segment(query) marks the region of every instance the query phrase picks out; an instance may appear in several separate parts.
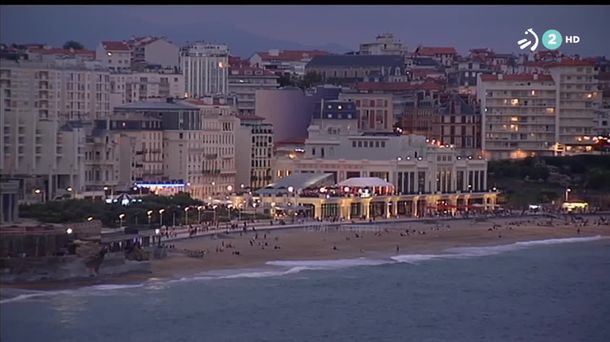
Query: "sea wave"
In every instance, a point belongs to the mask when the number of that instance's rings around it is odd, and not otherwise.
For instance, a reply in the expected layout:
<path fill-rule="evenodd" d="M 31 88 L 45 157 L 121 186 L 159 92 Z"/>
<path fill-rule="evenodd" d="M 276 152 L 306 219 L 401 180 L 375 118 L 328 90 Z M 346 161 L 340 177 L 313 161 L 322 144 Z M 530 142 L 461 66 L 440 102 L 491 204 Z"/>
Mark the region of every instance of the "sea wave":
<path fill-rule="evenodd" d="M 395 262 L 404 263 L 416 264 L 422 261 L 425 261 L 440 258 L 446 257 L 446 255 L 440 254 L 403 254 L 401 255 L 394 256 L 389 258 Z"/>
<path fill-rule="evenodd" d="M 267 265 L 289 267 L 306 267 L 310 269 L 329 269 L 362 266 L 374 266 L 388 263 L 388 260 L 366 258 L 360 257 L 361 258 L 343 259 L 312 260 L 286 260 L 270 261 L 265 264 Z"/>
<path fill-rule="evenodd" d="M 4 304 L 12 302 L 20 301 L 24 301 L 30 299 L 41 297 L 45 297 L 66 293 L 70 291 L 37 291 L 35 292 L 23 293 L 15 296 L 13 297 L 7 298 L 0 300 L 0 304 Z"/>
<path fill-rule="evenodd" d="M 18 292 L 18 294 L 0 300 L 0 304 L 29 300 L 34 298 L 64 294 L 92 294 L 134 288 L 154 289 L 160 283 L 168 284 L 177 282 L 206 281 L 224 279 L 277 277 L 298 273 L 309 270 L 329 270 L 362 266 L 375 266 L 387 264 L 396 264 L 400 263 L 415 264 L 437 259 L 478 257 L 498 254 L 536 246 L 570 243 L 593 241 L 605 239 L 609 239 L 610 237 L 597 235 L 589 237 L 560 238 L 517 242 L 504 245 L 481 247 L 460 247 L 447 249 L 438 254 L 403 254 L 381 259 L 363 258 L 315 260 L 280 260 L 270 261 L 265 264 L 265 268 L 254 268 L 201 273 L 176 279 L 155 281 L 137 284 L 105 284 L 89 286 L 78 289 L 55 291 Z"/>
<path fill-rule="evenodd" d="M 582 242 L 594 241 L 609 238 L 598 234 L 597 236 L 585 237 L 561 238 L 526 241 L 522 241 L 504 245 L 480 247 L 460 247 L 447 249 L 445 252 L 452 254 L 448 256 L 461 257 L 475 257 L 493 255 L 522 249 L 535 246 Z"/>

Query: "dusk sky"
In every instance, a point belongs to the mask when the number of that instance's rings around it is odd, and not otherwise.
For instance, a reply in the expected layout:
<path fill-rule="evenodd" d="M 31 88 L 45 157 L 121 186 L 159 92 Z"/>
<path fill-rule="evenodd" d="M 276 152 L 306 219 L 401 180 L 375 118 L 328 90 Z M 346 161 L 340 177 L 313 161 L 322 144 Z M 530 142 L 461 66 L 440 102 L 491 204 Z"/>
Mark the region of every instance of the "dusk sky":
<path fill-rule="evenodd" d="M 358 50 L 358 43 L 373 41 L 376 35 L 386 32 L 394 33 L 411 51 L 420 44 L 431 46 L 455 46 L 461 54 L 471 48 L 489 47 L 498 52 L 519 52 L 516 41 L 522 38 L 525 30 L 531 27 L 541 36 L 548 29 L 557 29 L 564 35 L 578 35 L 582 39 L 579 45 L 565 45 L 560 50 L 569 53 L 578 53 L 584 56 L 599 55 L 610 56 L 610 6 L 508 6 L 504 5 L 484 6 L 468 5 L 400 6 L 394 5 L 372 6 L 320 5 L 298 6 L 245 6 L 241 5 L 209 6 L 68 6 L 0 6 L 0 40 L 4 43 L 46 43 L 56 46 L 72 39 L 82 42 L 87 48 L 94 49 L 101 40 L 116 40 L 127 39 L 134 35 L 163 35 L 179 44 L 198 40 L 228 44 L 234 54 L 247 57 L 254 52 L 270 49 L 322 48 L 340 52 Z"/>

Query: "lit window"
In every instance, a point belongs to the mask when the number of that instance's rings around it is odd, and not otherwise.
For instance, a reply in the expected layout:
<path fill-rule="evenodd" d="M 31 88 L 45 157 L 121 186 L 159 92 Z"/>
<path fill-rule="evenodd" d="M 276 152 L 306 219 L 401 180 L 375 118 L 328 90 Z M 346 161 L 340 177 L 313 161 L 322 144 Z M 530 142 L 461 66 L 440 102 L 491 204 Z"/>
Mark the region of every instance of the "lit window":
<path fill-rule="evenodd" d="M 518 99 L 512 99 L 511 102 L 512 105 L 518 105 L 519 101 Z"/>

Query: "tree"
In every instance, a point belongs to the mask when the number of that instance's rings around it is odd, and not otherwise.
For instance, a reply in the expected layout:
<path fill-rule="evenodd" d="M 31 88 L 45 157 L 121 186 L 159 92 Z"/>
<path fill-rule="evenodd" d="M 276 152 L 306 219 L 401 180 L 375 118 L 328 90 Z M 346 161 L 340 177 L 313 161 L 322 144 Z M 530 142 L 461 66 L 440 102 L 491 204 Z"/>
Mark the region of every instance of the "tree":
<path fill-rule="evenodd" d="M 324 83 L 324 78 L 322 75 L 315 72 L 308 72 L 303 78 L 302 82 L 301 83 L 301 88 L 306 89 L 316 85 Z"/>
<path fill-rule="evenodd" d="M 79 42 L 72 40 L 65 42 L 62 49 L 69 49 L 80 50 L 84 49 L 84 46 Z"/>

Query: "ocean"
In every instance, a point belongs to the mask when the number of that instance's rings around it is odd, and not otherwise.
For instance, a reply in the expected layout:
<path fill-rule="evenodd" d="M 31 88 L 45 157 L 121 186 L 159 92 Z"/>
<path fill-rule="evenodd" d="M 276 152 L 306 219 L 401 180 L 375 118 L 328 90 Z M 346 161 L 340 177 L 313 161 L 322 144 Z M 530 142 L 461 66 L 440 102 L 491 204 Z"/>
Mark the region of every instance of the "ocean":
<path fill-rule="evenodd" d="M 502 246 L 452 249 L 438 255 L 398 255 L 390 258 L 307 261 L 275 261 L 256 269 L 211 272 L 169 281 L 152 281 L 135 285 L 104 285 L 61 291 L 39 292 L 5 289 L 0 302 L 2 341 L 87 341 L 436 341 L 610 341 L 610 239 L 593 237 L 549 240 L 519 243 Z"/>

